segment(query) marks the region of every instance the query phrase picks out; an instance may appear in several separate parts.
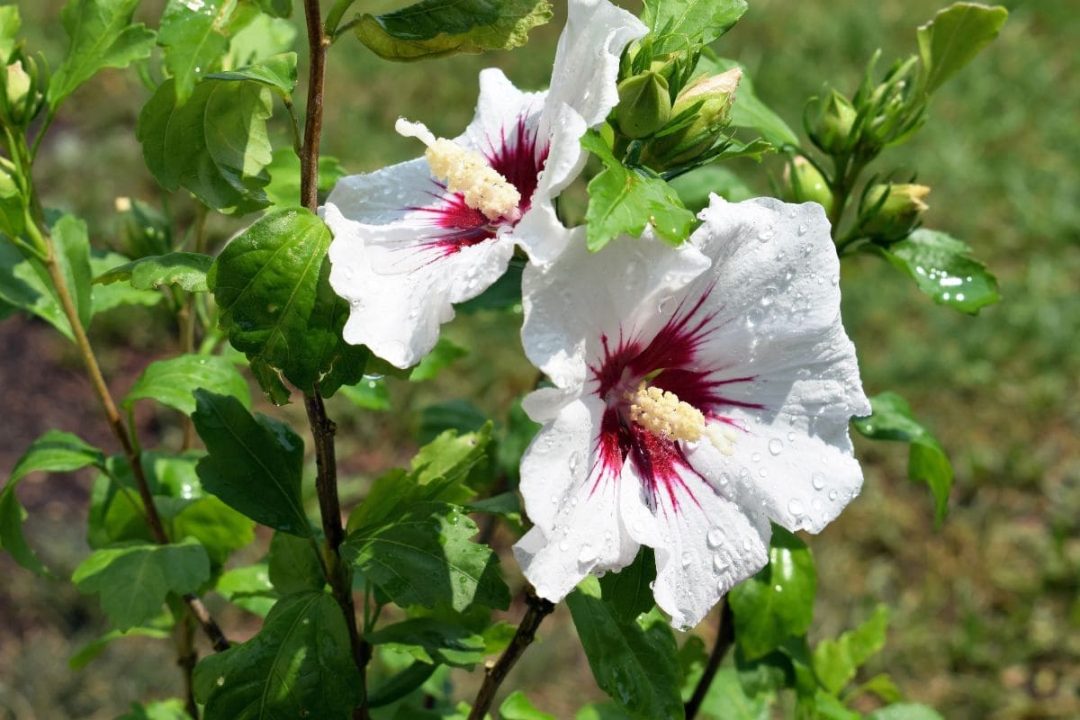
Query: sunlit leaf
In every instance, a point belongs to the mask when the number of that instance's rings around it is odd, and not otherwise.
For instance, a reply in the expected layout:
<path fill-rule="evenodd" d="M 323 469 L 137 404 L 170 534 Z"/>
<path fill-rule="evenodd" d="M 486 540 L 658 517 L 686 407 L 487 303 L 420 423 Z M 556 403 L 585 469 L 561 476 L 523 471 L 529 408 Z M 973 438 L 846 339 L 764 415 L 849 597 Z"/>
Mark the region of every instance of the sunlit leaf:
<path fill-rule="evenodd" d="M 890 610 L 885 606 L 880 604 L 868 620 L 853 630 L 843 633 L 836 640 L 824 639 L 815 647 L 813 655 L 813 667 L 816 675 L 824 688 L 834 694 L 839 694 L 855 676 L 858 669 L 884 646 Z"/>
<path fill-rule="evenodd" d="M 188 354 L 153 362 L 146 367 L 124 399 L 124 404 L 128 406 L 141 399 L 152 399 L 190 416 L 196 409 L 194 391 L 201 388 L 216 394 L 236 397 L 246 409 L 250 407 L 250 395 L 246 381 L 233 364 L 223 357 Z"/>
<path fill-rule="evenodd" d="M 526 43 L 530 29 L 548 22 L 552 15 L 549 0 L 424 0 L 400 10 L 377 16 L 366 14 L 361 16 L 354 30 L 358 39 L 379 56 L 392 60 L 416 60 L 463 52 L 468 53 L 515 48 Z"/>
<path fill-rule="evenodd" d="M 883 248 L 873 247 L 894 266 L 909 275 L 920 289 L 938 303 L 969 314 L 976 314 L 982 308 L 1000 300 L 996 278 L 979 262 L 970 257 L 970 246 L 942 232 L 924 229 L 918 229 L 905 239 Z"/>
<path fill-rule="evenodd" d="M 963 2 L 954 4 L 936 14 L 933 20 L 918 29 L 918 41 L 926 92 L 933 92 L 953 75 L 974 59 L 976 55 L 998 35 L 1008 16 L 1008 12 L 1005 7 Z"/>
<path fill-rule="evenodd" d="M 184 104 L 190 96 L 197 82 L 207 73 L 213 70 L 228 46 L 226 31 L 230 17 L 236 8 L 235 0 L 201 0 L 197 3 L 186 0 L 169 0 L 162 15 L 158 39 L 158 44 L 164 47 L 164 64 L 175 81 L 177 103 Z"/>
<path fill-rule="evenodd" d="M 176 252 L 162 255 L 144 257 L 112 268 L 94 278 L 96 284 L 108 284 L 127 281 L 136 289 L 151 290 L 168 285 L 173 285 L 189 292 L 207 292 L 206 275 L 213 261 L 211 256 L 199 253 L 183 252 Z"/>
<path fill-rule="evenodd" d="M 653 54 L 658 55 L 692 49 L 712 42 L 728 31 L 747 10 L 746 0 L 645 0 L 641 19 L 649 28 L 654 39 Z"/>

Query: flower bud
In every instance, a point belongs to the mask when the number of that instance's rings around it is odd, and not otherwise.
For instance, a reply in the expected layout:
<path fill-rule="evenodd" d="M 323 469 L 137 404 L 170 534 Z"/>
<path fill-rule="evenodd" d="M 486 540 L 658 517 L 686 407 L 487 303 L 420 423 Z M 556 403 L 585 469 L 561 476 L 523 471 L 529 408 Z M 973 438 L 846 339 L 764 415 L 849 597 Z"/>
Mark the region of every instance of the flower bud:
<path fill-rule="evenodd" d="M 815 166 L 803 157 L 797 155 L 784 170 L 784 199 L 791 202 L 815 202 L 826 208 L 830 208 L 833 200 L 833 196 L 826 180 Z"/>
<path fill-rule="evenodd" d="M 671 167 L 691 161 L 709 149 L 715 142 L 719 133 L 729 124 L 736 91 L 742 76 L 741 68 L 734 68 L 718 75 L 701 77 L 683 89 L 679 94 L 672 108 L 672 117 L 677 118 L 697 106 L 693 119 L 672 132 L 657 137 L 646 147 L 646 161 L 654 167 L 661 168 Z"/>
<path fill-rule="evenodd" d="M 18 127 L 24 127 L 32 121 L 41 108 L 44 99 L 42 94 L 38 89 L 38 69 L 32 58 L 21 53 L 15 54 L 13 62 L 9 63 L 1 76 L 3 91 L 0 95 L 0 104 L 4 121 Z"/>
<path fill-rule="evenodd" d="M 31 89 L 32 83 L 31 78 L 24 69 L 21 61 L 17 60 L 7 66 L 6 95 L 9 106 L 13 107 L 22 105 Z"/>
<path fill-rule="evenodd" d="M 809 122 L 808 134 L 818 147 L 829 154 L 838 155 L 847 151 L 850 147 L 850 135 L 858 113 L 849 100 L 837 91 L 831 90 L 829 95 L 816 101 L 816 112 Z"/>
<path fill-rule="evenodd" d="M 664 77 L 654 72 L 649 71 L 623 80 L 618 86 L 619 103 L 615 110 L 615 119 L 620 132 L 627 137 L 635 139 L 649 136 L 668 122 L 672 109 L 668 85 Z"/>
<path fill-rule="evenodd" d="M 924 201 L 931 189 L 927 186 L 914 184 L 879 184 L 871 187 L 866 194 L 863 205 L 864 211 L 873 213 L 863 224 L 861 230 L 867 235 L 890 241 L 897 241 L 907 236 L 916 225 L 928 206 Z"/>

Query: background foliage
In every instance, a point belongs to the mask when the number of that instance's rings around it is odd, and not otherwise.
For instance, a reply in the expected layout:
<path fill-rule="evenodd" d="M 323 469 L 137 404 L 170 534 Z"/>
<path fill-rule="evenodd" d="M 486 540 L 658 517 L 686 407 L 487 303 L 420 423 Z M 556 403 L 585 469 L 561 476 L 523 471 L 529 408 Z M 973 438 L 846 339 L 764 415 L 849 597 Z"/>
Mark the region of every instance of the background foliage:
<path fill-rule="evenodd" d="M 951 453 L 957 473 L 949 518 L 936 532 L 924 489 L 906 481 L 906 448 L 860 443 L 868 481 L 863 495 L 823 537 L 810 539 L 819 571 L 814 633 L 829 637 L 871 618 L 879 600 L 892 606 L 887 658 L 871 658 L 866 677 L 884 665 L 909 697 L 937 706 L 947 718 L 1071 717 L 1077 714 L 1080 683 L 1080 566 L 1079 356 L 1074 350 L 1080 315 L 1075 279 L 1080 273 L 1080 159 L 1078 61 L 1080 25 L 1067 0 L 1009 3 L 1011 18 L 994 47 L 937 95 L 928 127 L 886 160 L 920 169 L 919 181 L 934 187 L 926 223 L 966 239 L 998 276 L 1004 301 L 974 318 L 942 311 L 876 259 L 858 258 L 848 270 L 865 276 L 847 287 L 844 319 L 860 350 L 868 392 L 900 388 Z M 12 579 L 0 592 L 0 710 L 19 718 L 114 717 L 135 700 L 178 693 L 169 645 L 135 640 L 107 648 L 92 672 L 80 673 L 61 662 L 106 627 L 95 600 L 60 582 L 33 578 L 0 555 L 0 571 Z M 515 53 L 447 59 L 441 66 L 387 65 L 354 47 L 329 56 L 325 150 L 352 173 L 414 156 L 415 144 L 392 133 L 398 114 L 424 118 L 437 134 L 452 135 L 471 118 L 477 69 L 496 63 L 523 87 L 545 83 L 560 16 Z M 797 128 L 803 104 L 825 78 L 844 91 L 853 89 L 872 50 L 882 46 L 888 59 L 912 50 L 913 29 L 941 5 L 933 1 L 757 2 L 721 47 L 749 67 L 757 93 Z M 520 357 L 514 329 L 480 313 L 461 317 L 446 333 L 458 346 L 490 349 L 462 357 L 428 384 L 387 383 L 396 406 L 418 408 L 412 416 L 358 412 L 345 396 L 332 399 L 348 501 L 386 468 L 406 463 L 418 441 L 430 439 L 449 398 L 473 398 L 482 410 L 505 420 L 512 397 L 530 388 L 535 373 Z M 149 95 L 132 73 L 100 73 L 67 103 L 42 149 L 38 180 L 49 205 L 68 208 L 96 229 L 108 227 L 116 196 L 155 199 L 160 190 L 144 168 L 134 132 L 136 114 Z M 50 426 L 78 429 L 89 441 L 110 446 L 71 348 L 43 325 L 13 318 L 0 325 L 0 388 L 5 408 L 0 467 L 6 474 L 27 445 Z M 26 531 L 49 565 L 70 572 L 85 554 L 82 519 L 92 473 L 26 479 L 19 495 L 39 518 Z M 559 629 L 570 613 L 562 608 L 514 673 L 537 706 L 565 718 L 594 688 L 576 639 Z M 133 321 L 129 310 L 122 318 L 105 315 L 94 330 L 116 392 L 124 393 L 162 342 L 161 323 Z M 54 59 L 63 52 L 64 37 L 51 29 L 61 2 L 20 4 L 29 43 Z M 167 419 L 139 425 L 144 438 L 175 436 L 181 428 Z M 238 228 L 214 215 L 209 234 L 217 245 Z M 155 19 L 161 9 L 150 2 L 140 13 Z"/>

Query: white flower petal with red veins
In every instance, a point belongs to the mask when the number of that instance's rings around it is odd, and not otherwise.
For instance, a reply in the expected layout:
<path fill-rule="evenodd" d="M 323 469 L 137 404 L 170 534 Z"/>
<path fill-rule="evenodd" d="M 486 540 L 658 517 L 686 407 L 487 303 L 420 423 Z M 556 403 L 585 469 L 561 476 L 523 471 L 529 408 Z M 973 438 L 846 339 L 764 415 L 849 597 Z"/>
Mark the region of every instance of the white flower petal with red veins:
<path fill-rule="evenodd" d="M 549 268 L 527 268 L 523 282 L 525 317 L 523 343 L 530 359 L 550 376 L 557 387 L 531 395 L 525 407 L 544 427 L 523 459 L 521 489 L 539 535 L 531 535 L 528 558 L 547 558 L 524 566 L 526 575 L 538 588 L 570 588 L 582 569 L 555 558 L 552 529 L 579 515 L 565 507 L 580 487 L 608 498 L 606 487 L 619 488 L 619 523 L 629 536 L 621 541 L 619 559 L 638 543 L 655 548 L 657 563 L 656 600 L 679 627 L 697 623 L 724 592 L 765 565 L 770 519 L 791 529 L 821 530 L 857 494 L 862 478 L 847 432 L 850 417 L 868 414 L 853 347 L 840 322 L 839 265 L 822 209 L 815 205 L 789 205 L 766 198 L 732 205 L 714 197 L 690 243 L 673 249 L 647 235 L 638 240 L 620 238 L 595 255 L 587 253 L 581 233 Z M 590 468 L 584 482 L 568 469 L 585 464 Z"/>
<path fill-rule="evenodd" d="M 626 44 L 646 32 L 638 19 L 605 0 L 570 0 L 568 24 L 561 36 L 550 90 L 545 93 L 522 93 L 498 69 L 487 69 L 480 73 L 480 95 L 474 120 L 455 142 L 437 141 L 422 125 L 401 124 L 432 145 L 436 167 L 456 168 L 463 177 L 434 179 L 426 158 L 403 163 L 376 172 L 343 178 L 328 198 L 324 216 L 335 237 L 330 251 L 332 288 L 352 305 L 344 336 L 348 342 L 367 344 L 376 354 L 403 368 L 416 363 L 434 347 L 441 324 L 453 318 L 452 304 L 478 296 L 504 272 L 515 243 L 520 244 L 536 263 L 548 263 L 568 245 L 567 232 L 555 215 L 552 200 L 580 171 L 585 159 L 579 140 L 589 126 L 601 122 L 617 102 L 616 82 L 619 58 Z M 518 206 L 505 212 L 504 203 Z"/>

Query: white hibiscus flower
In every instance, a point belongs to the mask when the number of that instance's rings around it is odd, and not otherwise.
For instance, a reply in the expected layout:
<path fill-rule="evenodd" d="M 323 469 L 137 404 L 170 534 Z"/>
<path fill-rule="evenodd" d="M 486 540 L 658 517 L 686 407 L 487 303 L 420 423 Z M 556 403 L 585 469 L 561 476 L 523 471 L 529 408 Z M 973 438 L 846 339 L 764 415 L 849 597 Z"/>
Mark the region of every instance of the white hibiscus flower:
<path fill-rule="evenodd" d="M 420 139 L 429 147 L 425 157 L 367 174 L 345 177 L 331 192 L 323 214 L 335 237 L 329 252 L 332 268 L 330 282 L 336 292 L 351 302 L 351 313 L 343 333 L 347 342 L 366 345 L 392 364 L 407 368 L 428 353 L 437 341 L 440 325 L 455 316 L 452 305 L 477 296 L 504 273 L 517 243 L 525 248 L 533 262 L 548 263 L 564 248 L 567 233 L 555 216 L 551 200 L 578 175 L 586 158 L 579 141 L 586 129 L 602 122 L 618 101 L 616 86 L 620 54 L 629 42 L 647 32 L 641 21 L 605 0 L 570 0 L 568 21 L 559 41 L 550 89 L 543 93 L 522 93 L 496 68 L 480 74 L 480 95 L 475 118 L 462 135 L 452 141 L 435 137 L 421 124 L 398 121 L 399 133 Z"/>
<path fill-rule="evenodd" d="M 723 594 L 766 564 L 771 520 L 791 530 L 820 531 L 858 493 L 863 478 L 848 435 L 849 419 L 871 412 L 859 379 L 855 351 L 840 322 L 839 265 L 822 208 L 817 204 L 790 205 L 766 198 L 731 205 L 715 196 L 688 244 L 673 249 L 647 235 L 638 240 L 623 238 L 590 255 L 579 230 L 567 250 L 548 268 L 527 267 L 524 279 L 525 324 L 522 333 L 527 354 L 555 383 L 526 397 L 526 411 L 544 425 L 523 458 L 521 489 L 533 527 L 514 549 L 519 562 L 541 596 L 557 602 L 590 572 L 617 570 L 632 562 L 642 544 L 655 548 L 657 575 L 654 587 L 655 600 L 679 628 L 696 625 Z"/>

